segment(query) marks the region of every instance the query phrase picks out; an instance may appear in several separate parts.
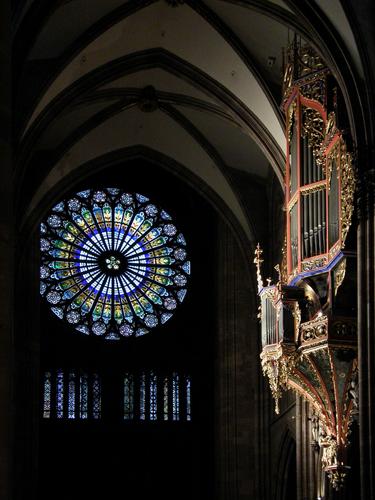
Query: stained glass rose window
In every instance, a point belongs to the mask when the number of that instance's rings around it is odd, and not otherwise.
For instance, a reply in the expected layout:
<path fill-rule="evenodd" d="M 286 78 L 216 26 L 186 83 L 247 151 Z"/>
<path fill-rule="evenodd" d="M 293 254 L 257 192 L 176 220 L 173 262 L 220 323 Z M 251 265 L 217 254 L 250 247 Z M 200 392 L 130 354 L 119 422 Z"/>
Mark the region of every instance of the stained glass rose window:
<path fill-rule="evenodd" d="M 185 238 L 178 230 L 170 215 L 141 194 L 125 193 L 115 187 L 99 190 L 87 190 L 79 192 L 71 198 L 56 204 L 41 225 L 40 230 L 41 265 L 40 270 L 41 292 L 56 315 L 84 334 L 92 334 L 109 339 L 143 335 L 171 318 L 178 306 L 185 298 L 190 270 Z"/>

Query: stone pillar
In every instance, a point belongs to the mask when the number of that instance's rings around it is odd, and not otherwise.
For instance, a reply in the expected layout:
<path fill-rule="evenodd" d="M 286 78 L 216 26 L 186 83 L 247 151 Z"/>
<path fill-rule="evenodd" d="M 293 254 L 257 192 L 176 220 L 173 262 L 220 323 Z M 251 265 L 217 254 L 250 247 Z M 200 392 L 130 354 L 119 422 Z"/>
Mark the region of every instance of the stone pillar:
<path fill-rule="evenodd" d="M 0 198 L 1 202 L 0 217 L 0 497 L 5 500 L 13 499 L 11 485 L 13 453 L 12 424 L 12 386 L 11 382 L 13 369 L 13 298 L 14 238 L 12 170 L 11 125 L 11 76 L 10 57 L 11 53 L 10 40 L 10 2 L 0 2 L 0 68 L 1 72 L 0 83 Z"/>
<path fill-rule="evenodd" d="M 317 496 L 316 458 L 312 441 L 311 416 L 309 405 L 301 396 L 296 396 L 296 442 L 297 464 L 297 500 L 316 500 Z"/>
<path fill-rule="evenodd" d="M 217 307 L 217 321 L 215 375 L 215 394 L 216 490 L 215 499 L 220 500 L 248 500 L 252 498 L 267 498 L 261 490 L 261 483 L 267 480 L 262 475 L 260 462 L 262 454 L 267 454 L 267 448 L 263 447 L 261 416 L 262 411 L 260 362 L 259 357 L 259 327 L 256 317 L 256 292 L 251 287 L 251 279 L 249 270 L 250 256 L 247 262 L 230 228 L 223 221 L 218 222 L 217 281 L 214 288 L 218 290 Z"/>
<path fill-rule="evenodd" d="M 375 168 L 361 174 L 358 189 L 358 227 L 357 231 L 358 273 L 358 347 L 359 371 L 360 436 L 361 472 L 361 500 L 367 500 L 375 498 L 375 295 L 375 262 L 374 258 L 375 246 L 375 232 L 374 228 L 375 216 L 374 210 Z"/>

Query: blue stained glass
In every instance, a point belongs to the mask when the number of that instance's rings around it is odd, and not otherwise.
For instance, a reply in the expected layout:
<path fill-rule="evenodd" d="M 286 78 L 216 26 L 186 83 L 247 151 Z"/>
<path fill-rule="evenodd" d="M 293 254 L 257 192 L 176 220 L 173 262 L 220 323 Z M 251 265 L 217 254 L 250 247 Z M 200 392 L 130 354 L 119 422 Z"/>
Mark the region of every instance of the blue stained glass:
<path fill-rule="evenodd" d="M 87 374 L 82 374 L 80 377 L 79 387 L 80 387 L 79 397 L 80 411 L 80 418 L 83 419 L 87 419 L 88 417 L 88 378 Z"/>
<path fill-rule="evenodd" d="M 150 376 L 150 420 L 157 420 L 157 377 L 155 373 L 151 371 Z"/>
<path fill-rule="evenodd" d="M 57 372 L 56 379 L 56 415 L 59 419 L 64 417 L 64 375 L 62 370 L 58 370 Z"/>
<path fill-rule="evenodd" d="M 47 220 L 48 224 L 53 228 L 57 228 L 57 227 L 61 226 L 61 219 L 59 216 L 55 215 L 51 215 Z"/>
<path fill-rule="evenodd" d="M 191 421 L 191 380 L 189 376 L 186 376 L 186 419 L 187 421 Z"/>
<path fill-rule="evenodd" d="M 50 244 L 49 241 L 44 238 L 41 238 L 40 243 L 40 249 L 43 251 L 45 251 L 49 249 L 50 248 Z"/>
<path fill-rule="evenodd" d="M 163 385 L 163 418 L 165 421 L 168 420 L 169 416 L 169 401 L 168 399 L 169 395 L 168 390 L 169 386 L 168 379 L 169 378 L 165 377 Z"/>
<path fill-rule="evenodd" d="M 123 194 L 120 199 L 122 200 L 120 201 L 126 205 L 129 205 L 133 203 L 133 196 L 131 194 L 125 193 L 127 194 Z"/>
<path fill-rule="evenodd" d="M 70 419 L 74 419 L 75 417 L 75 375 L 74 371 L 69 373 L 68 394 L 68 418 Z"/>
<path fill-rule="evenodd" d="M 124 378 L 124 420 L 132 420 L 134 417 L 134 380 L 132 374 L 126 374 Z"/>
<path fill-rule="evenodd" d="M 44 391 L 43 412 L 43 418 L 50 418 L 51 414 L 51 393 L 52 387 L 51 376 L 51 372 L 46 372 L 44 375 Z"/>
<path fill-rule="evenodd" d="M 189 276 L 191 271 L 191 266 L 190 261 L 186 261 L 183 265 L 182 268 L 185 272 L 185 274 L 186 272 Z"/>
<path fill-rule="evenodd" d="M 120 334 L 127 337 L 132 336 L 134 332 L 134 329 L 129 325 L 125 324 L 120 327 Z"/>
<path fill-rule="evenodd" d="M 179 286 L 185 286 L 187 282 L 187 280 L 186 276 L 180 274 L 176 276 L 175 275 L 174 282 Z"/>
<path fill-rule="evenodd" d="M 186 241 L 183 235 L 180 233 L 177 238 L 177 242 L 185 246 L 186 245 Z"/>
<path fill-rule="evenodd" d="M 101 386 L 99 376 L 95 373 L 93 377 L 92 388 L 92 414 L 93 418 L 97 420 L 101 418 Z"/>
<path fill-rule="evenodd" d="M 53 208 L 52 210 L 58 212 L 63 212 L 64 210 L 64 204 L 63 202 L 59 202 L 61 203 L 56 204 Z"/>
<path fill-rule="evenodd" d="M 163 324 L 170 319 L 173 315 L 172 313 L 163 313 L 161 317 L 161 323 Z"/>
<path fill-rule="evenodd" d="M 142 373 L 140 379 L 140 394 L 139 409 L 139 413 L 140 411 L 139 417 L 141 420 L 145 420 L 146 416 L 145 412 L 146 410 L 146 378 L 145 373 Z"/>
<path fill-rule="evenodd" d="M 158 210 L 156 206 L 152 204 L 150 204 L 146 206 L 145 210 L 147 215 L 150 216 L 155 216 L 158 212 Z"/>
<path fill-rule="evenodd" d="M 177 303 L 175 299 L 171 298 L 168 298 L 164 300 L 164 304 L 165 308 L 169 310 L 173 310 L 177 307 Z"/>
<path fill-rule="evenodd" d="M 60 308 L 53 307 L 52 309 L 51 307 L 52 312 L 58 317 L 61 319 L 63 318 L 64 314 L 62 309 Z"/>
<path fill-rule="evenodd" d="M 177 294 L 179 300 L 181 303 L 184 299 L 186 295 L 187 291 L 186 289 L 181 289 L 183 290 L 178 291 Z"/>
<path fill-rule="evenodd" d="M 98 203 L 105 202 L 106 198 L 106 193 L 102 191 L 96 191 L 93 196 L 94 201 Z"/>
<path fill-rule="evenodd" d="M 162 210 L 161 215 L 162 219 L 167 220 L 171 220 L 172 218 L 166 211 Z"/>
<path fill-rule="evenodd" d="M 164 233 L 168 235 L 169 236 L 174 236 L 177 232 L 177 231 L 176 227 L 172 224 L 166 224 L 163 229 Z"/>
<path fill-rule="evenodd" d="M 150 200 L 146 197 L 138 193 L 136 193 L 136 197 L 137 199 L 140 203 L 144 203 Z"/>
<path fill-rule="evenodd" d="M 76 327 L 76 330 L 84 334 L 88 335 L 90 333 L 88 327 L 84 325 L 78 325 L 80 326 Z"/>
<path fill-rule="evenodd" d="M 76 198 L 75 198 L 68 200 L 68 208 L 72 211 L 77 211 L 79 210 L 81 206 L 81 202 Z"/>
<path fill-rule="evenodd" d="M 44 279 L 50 276 L 50 270 L 45 266 L 41 266 L 40 269 L 40 278 Z"/>
<path fill-rule="evenodd" d="M 120 338 L 120 337 L 117 333 L 113 332 L 111 332 L 107 334 L 106 339 L 113 340 L 119 340 Z"/>
<path fill-rule="evenodd" d="M 80 314 L 76 311 L 71 311 L 67 313 L 66 318 L 68 322 L 74 324 L 79 322 L 80 320 Z"/>
<path fill-rule="evenodd" d="M 107 191 L 113 196 L 117 196 L 119 194 L 120 190 L 117 188 L 107 188 Z"/>
<path fill-rule="evenodd" d="M 190 263 L 185 261 L 188 252 L 180 245 L 187 245 L 183 235 L 178 232 L 169 214 L 150 202 L 148 198 L 139 194 L 124 193 L 118 188 L 108 188 L 95 191 L 91 190 L 81 191 L 67 200 L 58 204 L 60 211 L 51 213 L 41 225 L 41 245 L 42 264 L 40 270 L 41 290 L 53 311 L 59 318 L 64 319 L 80 332 L 100 336 L 108 340 L 116 340 L 122 337 L 143 335 L 169 319 L 182 299 L 181 286 L 186 292 Z"/>
<path fill-rule="evenodd" d="M 88 198 L 90 195 L 90 190 L 83 190 L 85 191 L 78 192 L 77 195 L 83 198 Z"/>
<path fill-rule="evenodd" d="M 185 260 L 187 255 L 186 250 L 182 249 L 183 248 L 179 248 L 175 250 L 174 253 L 175 258 L 179 260 Z"/>
<path fill-rule="evenodd" d="M 92 327 L 92 330 L 94 334 L 99 335 L 103 335 L 106 331 L 106 327 L 104 323 L 99 321 L 95 323 L 94 323 Z"/>
<path fill-rule="evenodd" d="M 136 330 L 136 337 L 142 336 L 148 333 L 148 330 L 144 328 L 140 328 Z"/>
<path fill-rule="evenodd" d="M 150 314 L 145 317 L 145 324 L 149 327 L 151 328 L 156 326 L 158 324 L 158 320 L 156 316 Z"/>
<path fill-rule="evenodd" d="M 179 420 L 180 416 L 179 405 L 179 376 L 177 373 L 173 373 L 172 380 L 172 420 L 175 421 Z"/>

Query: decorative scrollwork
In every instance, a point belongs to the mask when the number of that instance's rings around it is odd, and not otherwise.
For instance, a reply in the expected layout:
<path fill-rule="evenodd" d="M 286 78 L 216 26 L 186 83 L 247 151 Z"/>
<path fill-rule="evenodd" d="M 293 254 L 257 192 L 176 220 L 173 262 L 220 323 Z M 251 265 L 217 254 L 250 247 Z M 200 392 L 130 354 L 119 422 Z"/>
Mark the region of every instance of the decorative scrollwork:
<path fill-rule="evenodd" d="M 323 160 L 321 154 L 321 147 L 323 142 L 325 129 L 324 125 L 324 121 L 320 113 L 316 110 L 312 108 L 303 107 L 302 120 L 302 124 L 303 136 L 307 136 L 309 145 L 312 149 L 315 159 L 318 165 L 322 166 Z"/>
<path fill-rule="evenodd" d="M 287 131 L 287 136 L 289 140 L 290 143 L 292 139 L 293 124 L 294 126 L 295 120 L 296 104 L 296 100 L 294 100 L 289 107 L 288 112 Z"/>
<path fill-rule="evenodd" d="M 320 316 L 310 321 L 303 323 L 300 327 L 300 337 L 302 341 L 309 341 L 321 338 L 327 336 L 328 330 L 328 320 L 326 316 Z"/>
<path fill-rule="evenodd" d="M 264 285 L 261 273 L 261 265 L 264 261 L 261 257 L 263 253 L 263 251 L 260 247 L 259 242 L 254 253 L 255 255 L 253 262 L 256 266 L 257 271 L 256 272 L 257 276 L 258 292 L 262 289 Z"/>
<path fill-rule="evenodd" d="M 337 336 L 342 337 L 353 337 L 356 335 L 357 327 L 355 322 L 353 321 L 347 321 L 341 320 L 343 321 L 335 321 L 332 326 L 334 334 Z"/>
<path fill-rule="evenodd" d="M 305 271 L 309 271 L 325 267 L 327 263 L 327 258 L 325 257 L 319 257 L 319 258 L 307 261 L 302 262 L 302 270 Z"/>
<path fill-rule="evenodd" d="M 278 344 L 276 348 L 263 350 L 260 356 L 263 374 L 268 377 L 270 387 L 272 395 L 275 401 L 275 410 L 276 414 L 279 414 L 279 401 L 281 398 L 283 390 L 286 390 L 288 380 L 295 366 L 297 358 L 297 354 L 294 346 Z"/>
<path fill-rule="evenodd" d="M 344 258 L 338 265 L 335 269 L 334 274 L 334 294 L 336 297 L 338 289 L 341 285 L 345 277 L 346 269 L 346 259 Z"/>
<path fill-rule="evenodd" d="M 350 227 L 354 208 L 354 195 L 356 182 L 354 170 L 352 162 L 352 155 L 348 153 L 344 141 L 342 141 L 341 146 L 340 176 L 341 178 L 341 244 L 343 249 L 345 243 L 346 237 Z"/>

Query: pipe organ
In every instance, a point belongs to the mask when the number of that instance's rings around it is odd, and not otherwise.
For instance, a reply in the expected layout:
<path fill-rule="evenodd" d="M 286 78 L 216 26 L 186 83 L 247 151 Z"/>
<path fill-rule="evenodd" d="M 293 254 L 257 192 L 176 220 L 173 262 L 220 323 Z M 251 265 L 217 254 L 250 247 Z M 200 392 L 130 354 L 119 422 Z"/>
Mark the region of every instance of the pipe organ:
<path fill-rule="evenodd" d="M 310 47 L 299 44 L 295 40 L 288 49 L 285 73 L 282 107 L 286 117 L 286 153 L 285 184 L 286 242 L 282 263 L 274 267 L 278 273 L 277 284 L 272 284 L 270 278 L 265 285 L 261 274 L 262 252 L 259 244 L 255 252 L 260 310 L 262 345 L 261 361 L 264 373 L 268 378 L 278 413 L 278 402 L 284 389 L 292 389 L 309 401 L 315 413 L 319 431 L 314 434 L 322 467 L 327 473 L 333 487 L 337 489 L 342 485 L 349 470 L 346 459 L 350 423 L 357 413 L 357 354 L 356 315 L 354 281 L 356 256 L 347 243 L 354 205 L 355 178 L 346 127 L 340 91 L 333 77 L 320 58 Z"/>

